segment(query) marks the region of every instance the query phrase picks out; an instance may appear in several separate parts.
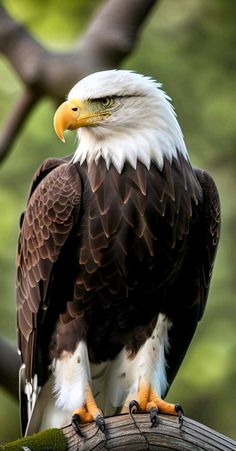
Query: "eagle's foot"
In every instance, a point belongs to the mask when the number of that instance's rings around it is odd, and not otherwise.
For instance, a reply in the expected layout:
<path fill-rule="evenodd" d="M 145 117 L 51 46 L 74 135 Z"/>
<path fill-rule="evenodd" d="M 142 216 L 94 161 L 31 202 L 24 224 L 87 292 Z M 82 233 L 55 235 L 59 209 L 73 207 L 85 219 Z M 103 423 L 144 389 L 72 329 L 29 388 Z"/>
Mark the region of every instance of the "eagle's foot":
<path fill-rule="evenodd" d="M 87 409 L 83 407 L 75 410 L 72 416 L 72 418 L 71 423 L 75 431 L 81 436 L 83 436 L 83 434 L 80 427 L 81 424 L 85 424 L 91 422 L 95 420 L 95 422 L 98 428 L 104 433 L 106 432 L 106 428 L 105 421 L 103 415 L 99 412 L 93 419 L 93 416 L 86 410 Z"/>
<path fill-rule="evenodd" d="M 137 400 L 132 400 L 129 404 L 129 412 L 132 414 L 144 412 L 150 412 L 151 427 L 157 426 L 158 422 L 158 413 L 163 413 L 171 415 L 175 415 L 179 417 L 179 424 L 182 428 L 183 420 L 183 415 L 184 413 L 182 408 L 179 404 L 175 404 L 169 403 L 160 398 L 160 397 L 153 388 L 150 384 L 141 383 L 137 395 Z"/>
<path fill-rule="evenodd" d="M 97 406 L 90 387 L 87 387 L 86 391 L 86 395 L 85 404 L 81 407 L 73 412 L 72 419 L 72 425 L 77 432 L 82 435 L 79 425 L 81 424 L 85 424 L 90 422 L 95 421 L 99 429 L 100 429 L 104 434 L 106 430 L 105 423 L 102 412 Z"/>

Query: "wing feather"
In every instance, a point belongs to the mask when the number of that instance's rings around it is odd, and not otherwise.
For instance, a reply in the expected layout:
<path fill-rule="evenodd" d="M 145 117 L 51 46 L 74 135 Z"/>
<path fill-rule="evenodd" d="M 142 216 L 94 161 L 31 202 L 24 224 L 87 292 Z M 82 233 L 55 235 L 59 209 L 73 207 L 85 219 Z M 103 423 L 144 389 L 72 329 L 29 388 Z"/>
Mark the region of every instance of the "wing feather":
<path fill-rule="evenodd" d="M 207 296 L 210 285 L 211 278 L 217 249 L 219 241 L 220 235 L 221 216 L 219 195 L 214 181 L 210 175 L 204 170 L 196 169 L 195 172 L 203 190 L 204 217 L 203 228 L 203 234 L 204 238 L 203 245 L 203 252 L 202 267 L 201 269 L 204 291 L 200 316 L 201 317 L 204 311 Z"/>
<path fill-rule="evenodd" d="M 199 169 L 195 169 L 194 171 L 202 190 L 203 197 L 194 214 L 198 215 L 199 219 L 191 237 L 191 242 L 186 262 L 184 267 L 181 272 L 181 276 L 170 291 L 169 298 L 174 307 L 173 299 L 181 299 L 181 303 L 175 303 L 178 307 L 172 314 L 173 327 L 170 331 L 170 345 L 167 357 L 168 364 L 167 371 L 168 380 L 170 384 L 173 380 L 184 357 L 192 338 L 198 322 L 202 316 L 206 305 L 213 267 L 219 240 L 220 232 L 220 204 L 218 192 L 215 183 L 208 173 Z M 186 227 L 182 225 L 186 232 Z"/>
<path fill-rule="evenodd" d="M 43 310 L 48 307 L 49 298 L 48 291 L 55 264 L 58 260 L 61 252 L 71 233 L 79 213 L 81 193 L 81 183 L 78 171 L 72 164 L 60 162 L 61 164 L 54 168 L 55 160 L 48 165 L 43 165 L 34 178 L 29 200 L 23 219 L 21 229 L 17 262 L 17 298 L 19 346 L 26 366 L 26 376 L 29 381 L 35 372 L 34 363 L 35 358 L 30 354 L 34 351 L 38 328 L 43 316 Z"/>

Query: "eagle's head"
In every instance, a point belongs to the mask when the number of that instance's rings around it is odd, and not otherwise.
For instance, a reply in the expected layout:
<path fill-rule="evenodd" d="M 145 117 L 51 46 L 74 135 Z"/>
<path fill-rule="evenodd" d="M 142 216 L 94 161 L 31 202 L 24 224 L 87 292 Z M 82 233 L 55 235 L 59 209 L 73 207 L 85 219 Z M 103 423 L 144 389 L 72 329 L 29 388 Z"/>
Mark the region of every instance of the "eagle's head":
<path fill-rule="evenodd" d="M 127 70 L 108 70 L 92 74 L 79 81 L 71 90 L 66 101 L 57 110 L 54 117 L 54 124 L 56 132 L 60 139 L 64 141 L 63 131 L 68 130 L 78 129 L 79 143 L 74 155 L 74 162 L 78 161 L 82 164 L 86 159 L 88 163 L 96 161 L 102 156 L 105 160 L 108 168 L 112 163 L 120 173 L 125 162 L 129 162 L 135 169 L 138 159 L 149 169 L 152 160 L 162 169 L 164 157 L 170 159 L 177 156 L 177 151 L 181 152 L 187 157 L 187 153 L 182 134 L 169 98 L 161 89 L 161 85 L 150 78 Z"/>

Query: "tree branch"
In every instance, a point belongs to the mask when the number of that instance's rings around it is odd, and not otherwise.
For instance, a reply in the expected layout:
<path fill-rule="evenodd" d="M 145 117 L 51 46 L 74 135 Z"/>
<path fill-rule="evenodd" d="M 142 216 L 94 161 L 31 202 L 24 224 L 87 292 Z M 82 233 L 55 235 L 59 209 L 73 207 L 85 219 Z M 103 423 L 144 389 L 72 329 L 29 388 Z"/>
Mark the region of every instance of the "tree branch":
<path fill-rule="evenodd" d="M 0 7 L 0 50 L 5 56 L 16 72 L 22 81 L 29 89 L 31 87 L 34 91 L 41 88 L 42 82 L 41 77 L 45 69 L 44 65 L 40 67 L 40 63 L 46 61 L 49 55 L 47 51 L 38 41 L 34 39 L 32 35 L 26 30 L 24 26 L 10 17 L 1 4 Z"/>
<path fill-rule="evenodd" d="M 150 429 L 150 419 L 149 414 L 139 414 L 131 416 L 126 414 L 106 418 L 106 424 L 107 428 L 105 434 L 98 429 L 94 422 L 81 427 L 83 435 L 82 437 L 75 433 L 71 426 L 69 426 L 61 430 L 57 429 L 53 429 L 42 432 L 8 444 L 0 448 L 3 451 L 12 451 L 16 449 L 20 449 L 24 446 L 34 450 L 56 449 L 61 451 L 70 450 L 115 450 L 120 449 L 133 451 L 149 449 L 150 450 L 175 450 L 188 451 L 192 450 L 205 451 L 221 451 L 235 451 L 236 447 L 236 442 L 210 429 L 203 425 L 185 417 L 182 428 L 180 429 L 177 416 L 159 415 L 159 421 L 158 426 Z"/>
<path fill-rule="evenodd" d="M 36 102 L 43 96 L 49 96 L 58 101 L 64 99 L 69 89 L 80 79 L 89 73 L 99 70 L 117 67 L 121 62 L 133 49 L 139 34 L 140 28 L 154 4 L 159 0 L 112 0 L 107 0 L 100 9 L 92 20 L 78 45 L 72 50 L 65 53 L 50 52 L 46 49 L 20 24 L 9 16 L 1 4 L 0 7 L 0 50 L 10 62 L 26 88 L 25 92 L 15 107 L 6 124 L 0 143 L 0 161 L 4 159 L 11 147 L 17 135 L 21 130 L 28 116 Z"/>
<path fill-rule="evenodd" d="M 26 89 L 16 103 L 13 108 L 6 123 L 2 134 L 0 137 L 0 163 L 4 160 L 7 155 L 10 148 L 13 144 L 18 135 L 27 119 L 34 106 L 35 106 L 40 97 L 38 94 L 28 89 Z"/>
<path fill-rule="evenodd" d="M 108 67 L 117 67 L 124 58 L 133 51 L 135 45 L 140 32 L 141 26 L 154 5 L 158 3 L 158 0 L 148 0 L 144 1 L 140 0 L 110 0 L 105 2 L 92 20 L 86 31 L 80 41 L 79 48 L 82 49 L 91 56 L 99 68 Z"/>
<path fill-rule="evenodd" d="M 65 53 L 57 53 L 48 51 L 37 41 L 28 32 L 24 27 L 9 16 L 2 6 L 0 6 L 0 50 L 7 58 L 25 85 L 38 93 L 60 99 L 64 97 L 73 84 L 85 75 L 96 70 L 117 67 L 121 62 L 132 50 L 139 34 L 140 28 L 154 4 L 158 4 L 158 0 L 111 0 L 107 0 L 92 20 L 82 38 L 74 49 Z"/>

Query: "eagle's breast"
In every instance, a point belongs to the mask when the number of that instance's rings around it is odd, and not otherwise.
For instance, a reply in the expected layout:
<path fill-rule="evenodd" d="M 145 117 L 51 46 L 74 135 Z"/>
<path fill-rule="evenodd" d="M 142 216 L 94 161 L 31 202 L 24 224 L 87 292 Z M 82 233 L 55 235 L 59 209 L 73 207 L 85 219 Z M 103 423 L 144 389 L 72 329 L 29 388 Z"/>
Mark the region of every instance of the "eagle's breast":
<path fill-rule="evenodd" d="M 62 320 L 70 324 L 76 316 L 86 329 L 91 357 L 96 354 L 96 358 L 105 359 L 108 355 L 101 355 L 105 347 L 109 351 L 108 341 L 117 344 L 112 348 L 115 352 L 124 345 L 130 331 L 136 325 L 147 324 L 162 310 L 166 301 L 164 295 L 166 281 L 169 285 L 176 276 L 176 267 L 182 265 L 191 235 L 190 230 L 190 223 L 195 221 L 193 211 L 201 195 L 199 186 L 192 172 L 187 171 L 188 162 L 180 157 L 180 161 L 170 162 L 166 160 L 162 171 L 153 163 L 149 170 L 139 161 L 136 170 L 127 163 L 120 175 L 112 165 L 108 170 L 102 158 L 97 165 L 94 161 L 89 169 L 86 163 L 77 166 L 82 182 L 82 197 L 81 212 L 75 232 L 76 236 L 75 257 L 77 270 L 75 275 L 73 299 L 68 304 Z M 100 336 L 99 344 L 95 339 Z M 101 340 L 107 345 L 101 346 Z"/>

